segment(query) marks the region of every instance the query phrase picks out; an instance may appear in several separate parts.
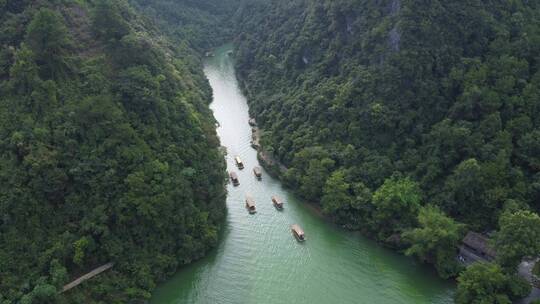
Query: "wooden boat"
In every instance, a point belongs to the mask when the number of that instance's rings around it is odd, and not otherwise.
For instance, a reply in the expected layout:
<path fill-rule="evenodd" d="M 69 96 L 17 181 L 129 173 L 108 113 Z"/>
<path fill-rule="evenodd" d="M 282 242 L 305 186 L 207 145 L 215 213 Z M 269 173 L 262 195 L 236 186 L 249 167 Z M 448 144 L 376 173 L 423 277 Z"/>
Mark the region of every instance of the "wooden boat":
<path fill-rule="evenodd" d="M 276 196 L 272 196 L 272 202 L 275 207 L 280 210 L 284 209 L 283 208 L 283 202 L 280 198 Z"/>
<path fill-rule="evenodd" d="M 229 175 L 232 182 L 234 186 L 238 186 L 240 184 L 239 181 L 237 174 L 234 172 L 230 172 L 230 174 Z"/>
<path fill-rule="evenodd" d="M 247 196 L 245 201 L 246 203 L 246 207 L 249 213 L 252 214 L 256 213 L 256 210 L 255 203 L 252 197 L 248 196 Z"/>
<path fill-rule="evenodd" d="M 253 168 L 254 175 L 255 175 L 257 179 L 261 180 L 262 178 L 262 172 L 261 168 L 257 166 Z"/>
<path fill-rule="evenodd" d="M 243 169 L 244 167 L 244 165 L 240 157 L 238 156 L 236 156 L 235 159 L 236 164 L 239 169 Z"/>
<path fill-rule="evenodd" d="M 297 239 L 298 241 L 302 242 L 306 240 L 304 232 L 299 225 L 295 224 L 291 226 L 291 229 L 294 235 Z"/>

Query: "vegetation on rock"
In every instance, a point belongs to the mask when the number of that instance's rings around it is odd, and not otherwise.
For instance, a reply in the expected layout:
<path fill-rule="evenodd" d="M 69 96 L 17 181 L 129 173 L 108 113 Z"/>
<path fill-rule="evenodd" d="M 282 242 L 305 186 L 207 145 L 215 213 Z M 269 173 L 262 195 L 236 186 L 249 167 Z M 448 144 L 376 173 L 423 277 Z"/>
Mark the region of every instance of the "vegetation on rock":
<path fill-rule="evenodd" d="M 304 0 L 251 1 L 241 12 L 236 51 L 238 75 L 249 98 L 250 110 L 264 131 L 261 142 L 264 149 L 290 169 L 282 177 L 286 184 L 309 201 L 320 204 L 324 213 L 343 226 L 364 231 L 380 241 L 396 247 L 408 247 L 405 252 L 435 265 L 442 277 L 455 276 L 460 269 L 456 264 L 457 246 L 466 229 L 485 233 L 499 229 L 494 242 L 500 254 L 497 262 L 505 267 L 478 265 L 464 273 L 459 288 L 468 282 L 485 279 L 493 272 L 500 273 L 501 280 L 484 289 L 492 292 L 483 303 L 506 302 L 498 294 L 506 294 L 506 278 L 513 281 L 517 263 L 526 255 L 539 256 L 537 214 L 540 210 L 540 119 L 540 76 L 538 56 L 540 52 L 540 4 L 529 1 L 475 1 L 464 3 L 387 0 L 376 2 L 360 0 L 310 1 Z M 478 297 L 461 292 L 462 303 L 473 303 Z"/>
<path fill-rule="evenodd" d="M 530 291 L 530 287 L 529 283 L 518 277 L 512 277 L 505 273 L 499 265 L 490 263 L 476 263 L 466 269 L 458 279 L 458 288 L 456 294 L 456 304 L 482 304 L 486 303 L 509 304 L 514 300 L 527 295 Z"/>
<path fill-rule="evenodd" d="M 239 79 L 249 98 L 250 110 L 263 131 L 261 143 L 265 151 L 288 168 L 281 178 L 302 197 L 321 206 L 324 213 L 345 227 L 360 230 L 381 242 L 404 249 L 405 253 L 434 264 L 442 278 L 455 277 L 461 270 L 454 256 L 465 231 L 495 232 L 493 242 L 498 254 L 496 262 L 475 264 L 460 272 L 456 297 L 457 303 L 507 303 L 526 294 L 529 286 L 514 274 L 522 257 L 540 255 L 540 58 L 540 5 L 534 1 L 412 1 L 322 0 L 217 1 L 127 0 L 0 1 L 0 268 L 0 303 L 77 303 L 124 302 L 149 298 L 156 283 L 173 273 L 178 267 L 203 256 L 217 241 L 219 226 L 225 212 L 225 167 L 208 104 L 212 92 L 201 70 L 200 54 L 236 35 L 236 61 Z M 113 271 L 63 296 L 58 293 L 64 283 L 110 260 L 116 263 Z"/>
<path fill-rule="evenodd" d="M 201 257 L 216 244 L 219 228 L 225 212 L 225 167 L 208 104 L 212 95 L 194 51 L 184 46 L 173 47 L 125 1 L 0 1 L 0 148 L 0 303 L 116 303 L 148 298 L 156 283 L 171 275 L 179 266 Z M 113 270 L 65 294 L 58 294 L 64 284 L 98 266 L 111 261 L 116 263 Z"/>

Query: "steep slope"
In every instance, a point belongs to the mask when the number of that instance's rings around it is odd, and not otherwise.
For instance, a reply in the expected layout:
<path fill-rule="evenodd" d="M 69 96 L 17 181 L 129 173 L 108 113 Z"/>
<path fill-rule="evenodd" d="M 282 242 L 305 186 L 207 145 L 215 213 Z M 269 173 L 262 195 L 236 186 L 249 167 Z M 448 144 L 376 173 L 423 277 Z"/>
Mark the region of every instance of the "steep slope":
<path fill-rule="evenodd" d="M 155 22 L 159 29 L 165 33 L 176 42 L 181 43 L 188 43 L 190 47 L 201 52 L 210 50 L 212 48 L 231 41 L 234 34 L 233 30 L 234 26 L 233 17 L 239 6 L 246 0 L 185 0 L 181 1 L 167 0 L 130 0 L 139 11 Z"/>
<path fill-rule="evenodd" d="M 147 298 L 157 282 L 174 272 L 178 266 L 199 258 L 216 243 L 218 230 L 225 211 L 224 198 L 225 167 L 214 126 L 215 122 L 208 107 L 211 91 L 202 73 L 200 63 L 193 51 L 185 46 L 171 46 L 126 1 L 0 1 L 0 29 L 0 169 L 0 303 L 115 303 Z M 112 270 L 62 295 L 56 293 L 73 278 L 107 262 L 116 263 Z"/>
<path fill-rule="evenodd" d="M 239 74 L 250 97 L 252 111 L 265 131 L 264 146 L 291 169 L 285 179 L 309 200 L 320 201 L 326 180 L 336 171 L 343 171 L 347 183 L 361 182 L 374 191 L 396 171 L 412 177 L 419 182 L 429 201 L 438 205 L 453 216 L 477 228 L 492 228 L 505 203 L 512 201 L 539 209 L 538 138 L 540 122 L 538 101 L 539 85 L 538 63 L 539 39 L 539 7 L 530 1 L 502 1 L 457 3 L 391 0 L 374 3 L 367 1 L 274 1 L 252 5 L 244 11 L 241 28 L 244 32 L 238 39 L 238 60 Z M 336 209 L 351 209 L 346 205 Z"/>
<path fill-rule="evenodd" d="M 540 210 L 540 102 L 540 77 L 538 55 L 540 51 L 540 5 L 531 1 L 474 1 L 464 2 L 400 0 L 375 1 L 351 0 L 323 1 L 298 0 L 292 1 L 273 0 L 252 2 L 241 11 L 236 53 L 239 77 L 249 98 L 251 112 L 263 130 L 262 147 L 289 168 L 283 176 L 284 181 L 306 199 L 321 205 L 323 211 L 338 222 L 352 229 L 359 229 L 390 245 L 409 249 L 407 253 L 417 255 L 423 260 L 434 263 L 442 276 L 453 276 L 460 270 L 455 259 L 457 246 L 465 230 L 459 222 L 466 224 L 467 229 L 485 232 L 495 230 L 510 215 L 521 209 Z M 522 223 L 521 231 L 533 239 L 539 228 Z M 529 253 L 514 251 L 514 262 Z M 537 214 L 527 213 L 523 217 L 538 222 Z M 532 248 L 540 248 L 536 240 Z"/>

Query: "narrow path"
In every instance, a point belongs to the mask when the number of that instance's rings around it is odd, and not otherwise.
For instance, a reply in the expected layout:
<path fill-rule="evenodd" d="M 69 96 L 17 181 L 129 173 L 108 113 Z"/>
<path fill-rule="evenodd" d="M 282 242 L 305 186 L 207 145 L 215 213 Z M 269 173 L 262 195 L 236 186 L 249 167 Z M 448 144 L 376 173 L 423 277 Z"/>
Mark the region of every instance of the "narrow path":
<path fill-rule="evenodd" d="M 114 263 L 108 263 L 106 264 L 101 266 L 84 275 L 69 283 L 64 286 L 61 292 L 62 293 L 63 293 L 79 285 L 85 281 L 90 279 L 110 269 L 114 266 Z"/>
<path fill-rule="evenodd" d="M 518 270 L 518 274 L 522 277 L 529 281 L 533 286 L 530 294 L 525 298 L 517 302 L 517 304 L 528 304 L 535 300 L 540 300 L 540 289 L 535 286 L 533 274 L 532 275 L 534 265 L 538 262 L 540 262 L 540 259 L 533 259 L 531 260 L 523 261 L 519 266 Z"/>

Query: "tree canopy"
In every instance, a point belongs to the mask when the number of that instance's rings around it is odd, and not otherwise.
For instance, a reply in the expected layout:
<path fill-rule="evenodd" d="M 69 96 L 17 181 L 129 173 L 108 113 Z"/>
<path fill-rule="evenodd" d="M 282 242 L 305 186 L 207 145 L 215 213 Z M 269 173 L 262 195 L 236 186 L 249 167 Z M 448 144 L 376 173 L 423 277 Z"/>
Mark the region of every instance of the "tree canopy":
<path fill-rule="evenodd" d="M 215 131 L 215 122 L 208 106 L 211 99 L 211 90 L 204 76 L 198 54 L 185 43 L 173 48 L 166 38 L 158 39 L 155 28 L 126 1 L 15 1 L 1 2 L 0 29 L 0 138 L 0 303 L 123 303 L 147 299 L 158 282 L 171 275 L 180 266 L 200 258 L 215 245 L 225 212 L 225 164 Z M 115 262 L 114 268 L 68 293 L 59 295 L 62 286 L 74 278 L 108 262 Z"/>
<path fill-rule="evenodd" d="M 475 230 L 492 230 L 497 228 L 497 219 L 509 201 L 517 201 L 539 212 L 538 169 L 536 163 L 540 107 L 536 101 L 540 91 L 538 65 L 540 14 L 538 5 L 529 1 L 452 3 L 441 1 L 398 1 L 379 3 L 346 0 L 330 1 L 250 1 L 237 14 L 238 37 L 236 51 L 238 74 L 249 98 L 250 110 L 263 130 L 263 148 L 290 169 L 283 177 L 287 184 L 309 200 L 320 204 L 337 219 L 350 222 L 372 222 L 355 220 L 356 216 L 367 216 L 349 209 L 349 217 L 333 201 L 351 202 L 353 185 L 361 183 L 375 193 L 396 171 L 418 183 L 425 197 L 449 216 Z M 326 181 L 336 186 L 336 193 L 324 195 Z M 341 199 L 331 200 L 334 194 Z"/>
<path fill-rule="evenodd" d="M 423 260 L 432 261 L 435 265 L 440 275 L 445 278 L 455 276 L 458 272 L 459 268 L 455 254 L 455 250 L 462 238 L 465 225 L 457 223 L 451 218 L 445 215 L 439 208 L 428 205 L 422 208 L 418 215 L 419 228 L 415 228 L 405 232 L 403 236 L 407 242 L 412 245 L 406 251 L 406 255 L 414 255 Z"/>
<path fill-rule="evenodd" d="M 497 250 L 497 257 L 502 265 L 514 271 L 525 256 L 535 257 L 540 256 L 540 217 L 536 214 L 529 211 L 522 210 L 513 213 L 509 212 L 503 214 L 500 218 L 499 222 L 500 228 L 495 239 L 495 243 Z"/>
<path fill-rule="evenodd" d="M 458 279 L 458 286 L 455 299 L 456 304 L 486 304 L 490 303 L 503 304 L 510 304 L 515 299 L 528 295 L 531 288 L 529 284 L 521 278 L 514 278 L 506 274 L 499 265 L 490 263 L 476 263 L 466 269 Z"/>
<path fill-rule="evenodd" d="M 537 255 L 534 214 L 540 211 L 539 135 L 540 125 L 540 77 L 538 55 L 540 51 L 540 5 L 532 1 L 406 1 L 329 0 L 319 1 L 295 0 L 249 1 L 238 14 L 236 48 L 237 72 L 249 102 L 251 115 L 256 118 L 262 133 L 262 148 L 289 169 L 281 176 L 286 184 L 309 201 L 320 205 L 323 211 L 341 225 L 362 231 L 380 241 L 393 246 L 408 247 L 407 253 L 435 264 L 442 277 L 454 276 L 459 269 L 455 264 L 461 233 L 470 230 L 485 233 L 499 229 L 496 247 L 502 247 L 498 263 L 514 267 L 524 255 Z M 512 278 L 513 271 L 506 267 L 501 270 L 486 265 L 473 268 L 464 281 L 471 282 L 490 272 Z M 505 303 L 507 289 L 496 285 L 494 295 L 481 302 L 480 297 L 464 295 L 463 303 Z M 511 246 L 519 241 L 524 246 Z"/>

